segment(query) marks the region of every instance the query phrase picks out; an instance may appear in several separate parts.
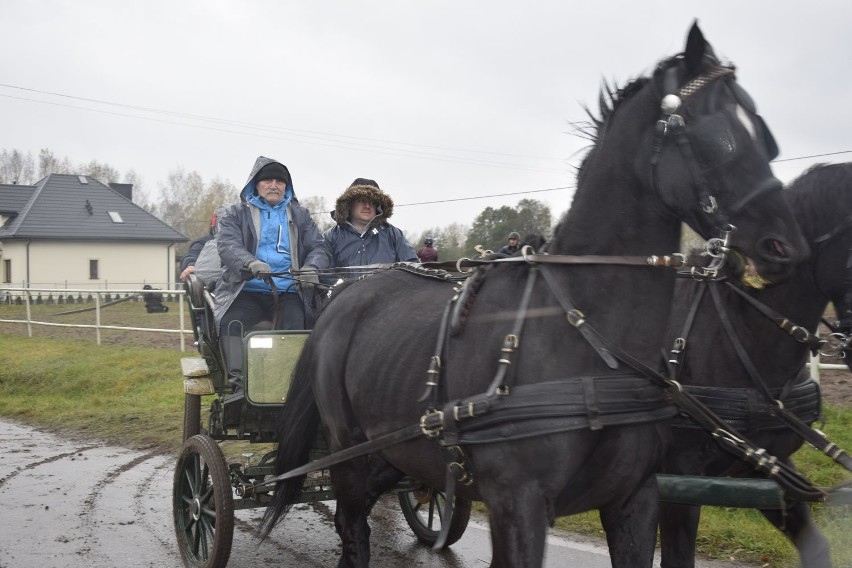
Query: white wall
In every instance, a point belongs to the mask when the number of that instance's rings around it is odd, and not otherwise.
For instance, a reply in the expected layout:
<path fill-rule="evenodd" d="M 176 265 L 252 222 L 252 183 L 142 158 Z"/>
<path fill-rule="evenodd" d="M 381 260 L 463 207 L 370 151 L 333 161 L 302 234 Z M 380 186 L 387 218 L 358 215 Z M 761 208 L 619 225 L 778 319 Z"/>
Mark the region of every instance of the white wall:
<path fill-rule="evenodd" d="M 138 289 L 147 283 L 155 287 L 166 287 L 175 280 L 175 247 L 167 244 L 86 242 L 82 241 L 31 241 L 27 252 L 27 243 L 19 241 L 3 241 L 0 256 L 0 269 L 4 258 L 12 261 L 12 286 L 19 286 L 27 280 L 27 256 L 29 260 L 29 279 L 31 287 L 51 287 L 129 289 Z M 89 279 L 90 260 L 98 260 L 98 279 Z"/>

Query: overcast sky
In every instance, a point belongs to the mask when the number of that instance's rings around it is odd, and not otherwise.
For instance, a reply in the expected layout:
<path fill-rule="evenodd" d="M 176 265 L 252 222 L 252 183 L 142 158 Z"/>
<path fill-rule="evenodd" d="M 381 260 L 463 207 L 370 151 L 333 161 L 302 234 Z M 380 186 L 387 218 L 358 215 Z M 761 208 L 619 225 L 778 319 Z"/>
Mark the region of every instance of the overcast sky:
<path fill-rule="evenodd" d="M 257 155 L 276 158 L 289 166 L 298 196 L 323 196 L 330 206 L 355 177 L 374 178 L 398 203 L 392 222 L 414 237 L 427 227 L 469 222 L 487 206 L 515 205 L 525 196 L 545 201 L 556 216 L 569 207 L 576 169 L 587 143 L 572 133 L 571 122 L 584 120 L 583 104 L 594 106 L 602 79 L 622 83 L 650 71 L 660 59 L 682 51 L 689 26 L 695 18 L 718 54 L 737 65 L 739 82 L 750 92 L 780 144 L 781 154 L 773 169 L 786 182 L 815 162 L 852 160 L 852 154 L 799 158 L 852 150 L 851 4 L 847 1 L 732 1 L 692 2 L 613 0 L 598 2 L 480 0 L 269 1 L 237 0 L 54 1 L 2 0 L 0 19 L 0 148 L 37 152 L 45 147 L 77 164 L 95 159 L 123 171 L 135 169 L 152 199 L 172 169 L 196 170 L 206 182 L 217 177 L 242 186 Z M 418 203 L 496 195 L 512 195 L 422 205 Z"/>

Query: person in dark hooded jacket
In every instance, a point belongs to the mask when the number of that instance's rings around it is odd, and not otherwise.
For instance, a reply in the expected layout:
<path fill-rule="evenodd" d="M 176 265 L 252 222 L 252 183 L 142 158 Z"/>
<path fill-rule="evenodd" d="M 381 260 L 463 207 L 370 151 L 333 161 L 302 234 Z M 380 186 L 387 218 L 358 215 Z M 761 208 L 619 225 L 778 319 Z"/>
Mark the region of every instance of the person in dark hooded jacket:
<path fill-rule="evenodd" d="M 399 262 L 419 262 L 417 255 L 400 230 L 387 222 L 393 211 L 393 199 L 381 190 L 375 181 L 358 177 L 338 198 L 332 216 L 337 223 L 324 233 L 325 243 L 331 257 L 334 268 L 350 267 Z M 356 278 L 361 272 L 354 271 L 350 274 L 339 274 L 345 278 Z"/>
<path fill-rule="evenodd" d="M 330 267 L 330 260 L 320 232 L 308 212 L 296 199 L 290 174 L 286 167 L 278 161 L 261 156 L 257 158 L 240 196 L 242 202 L 227 207 L 218 218 L 216 241 L 223 273 L 216 285 L 214 316 L 219 326 L 223 352 L 229 368 L 230 381 L 236 394 L 242 391 L 242 334 L 253 329 L 264 321 L 273 319 L 274 305 L 278 306 L 278 329 L 308 329 L 313 326 L 312 304 L 302 299 L 312 297 L 312 285 L 318 282 L 315 270 Z M 273 277 L 278 298 L 274 298 L 271 286 L 258 276 L 265 273 L 303 270 L 313 268 L 314 274 L 295 277 L 287 275 Z"/>

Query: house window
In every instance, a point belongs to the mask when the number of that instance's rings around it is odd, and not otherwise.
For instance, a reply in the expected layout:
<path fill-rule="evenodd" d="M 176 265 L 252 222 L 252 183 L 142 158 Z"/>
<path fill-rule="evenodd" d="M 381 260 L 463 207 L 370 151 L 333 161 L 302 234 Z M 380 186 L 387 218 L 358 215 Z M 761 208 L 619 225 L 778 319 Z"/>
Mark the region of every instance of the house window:
<path fill-rule="evenodd" d="M 12 283 L 11 263 L 11 259 L 4 259 L 4 268 L 3 283 Z"/>
<path fill-rule="evenodd" d="M 118 212 L 114 211 L 108 211 L 108 215 L 109 215 L 113 223 L 124 223 L 124 222 L 121 216 Z"/>
<path fill-rule="evenodd" d="M 98 272 L 98 260 L 89 260 L 89 270 L 90 274 L 89 279 L 99 279 Z"/>

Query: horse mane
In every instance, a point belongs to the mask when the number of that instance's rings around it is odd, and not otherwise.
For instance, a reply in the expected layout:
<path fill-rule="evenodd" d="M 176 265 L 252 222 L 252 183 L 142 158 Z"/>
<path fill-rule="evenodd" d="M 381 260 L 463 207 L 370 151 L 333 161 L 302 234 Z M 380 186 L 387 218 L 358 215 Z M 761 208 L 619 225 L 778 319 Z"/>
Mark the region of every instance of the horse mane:
<path fill-rule="evenodd" d="M 852 162 L 833 164 L 817 164 L 810 167 L 784 189 L 785 195 L 795 214 L 803 233 L 811 241 L 845 222 L 852 212 Z"/>

